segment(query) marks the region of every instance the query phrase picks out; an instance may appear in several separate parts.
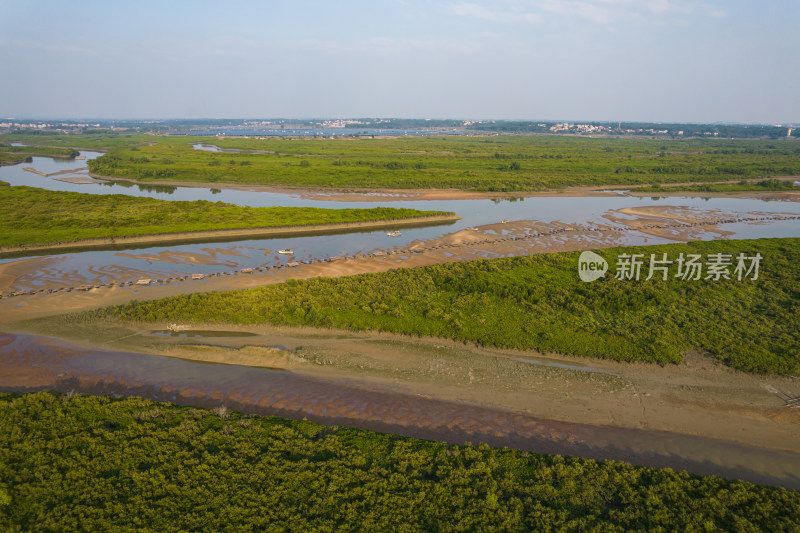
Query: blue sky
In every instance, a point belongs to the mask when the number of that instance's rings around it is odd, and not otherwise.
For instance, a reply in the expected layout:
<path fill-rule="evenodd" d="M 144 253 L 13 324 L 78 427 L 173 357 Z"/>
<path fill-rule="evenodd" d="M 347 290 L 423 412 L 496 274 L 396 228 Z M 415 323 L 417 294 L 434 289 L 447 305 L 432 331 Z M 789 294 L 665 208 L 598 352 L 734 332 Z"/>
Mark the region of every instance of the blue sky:
<path fill-rule="evenodd" d="M 0 116 L 23 117 L 172 118 L 195 117 L 414 117 L 492 119 L 800 123 L 800 0 L 665 0 L 323 1 L 206 1 L 66 2 L 26 0 L 0 3 Z"/>

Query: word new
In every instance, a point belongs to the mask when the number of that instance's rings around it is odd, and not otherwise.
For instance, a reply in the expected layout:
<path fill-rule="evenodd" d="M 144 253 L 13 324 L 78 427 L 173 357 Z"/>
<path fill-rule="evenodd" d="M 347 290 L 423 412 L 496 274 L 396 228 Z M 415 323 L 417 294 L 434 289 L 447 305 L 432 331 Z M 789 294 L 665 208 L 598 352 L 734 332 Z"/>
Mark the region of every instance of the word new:
<path fill-rule="evenodd" d="M 674 278 L 685 280 L 707 280 L 714 281 L 735 279 L 740 281 L 744 279 L 758 280 L 762 257 L 760 253 L 753 255 L 720 253 L 703 255 L 681 253 L 674 259 L 669 258 L 667 253 L 659 254 L 621 254 L 616 258 L 615 278 L 621 280 L 640 280 L 646 270 L 645 280 L 659 277 L 663 280 Z M 580 255 L 578 268 L 580 280 L 590 282 L 605 276 L 609 268 L 608 262 L 596 252 L 586 251 Z"/>

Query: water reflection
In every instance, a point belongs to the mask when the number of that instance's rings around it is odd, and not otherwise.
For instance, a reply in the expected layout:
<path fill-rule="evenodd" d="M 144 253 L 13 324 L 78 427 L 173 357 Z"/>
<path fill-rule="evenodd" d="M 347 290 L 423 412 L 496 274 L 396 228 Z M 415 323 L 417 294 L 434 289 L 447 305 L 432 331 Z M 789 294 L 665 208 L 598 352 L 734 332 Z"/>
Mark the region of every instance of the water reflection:
<path fill-rule="evenodd" d="M 177 191 L 178 187 L 169 185 L 157 185 L 141 184 L 125 180 L 110 180 L 108 181 L 103 181 L 100 185 L 110 187 L 119 186 L 125 188 L 130 188 L 137 187 L 140 192 L 164 194 L 172 195 Z"/>
<path fill-rule="evenodd" d="M 502 198 L 493 198 L 489 200 L 496 204 L 500 204 L 506 202 L 520 202 L 525 200 L 525 197 L 506 197 Z"/>

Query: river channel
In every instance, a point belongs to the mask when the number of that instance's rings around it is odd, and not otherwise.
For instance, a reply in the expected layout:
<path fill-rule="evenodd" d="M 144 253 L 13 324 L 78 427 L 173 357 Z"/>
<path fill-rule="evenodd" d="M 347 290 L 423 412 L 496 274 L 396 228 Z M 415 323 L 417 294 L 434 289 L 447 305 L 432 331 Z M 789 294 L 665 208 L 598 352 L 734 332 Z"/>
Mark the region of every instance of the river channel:
<path fill-rule="evenodd" d="M 320 381 L 286 372 L 243 366 L 199 363 L 158 356 L 81 348 L 56 339 L 0 333 L 0 389 L 21 391 L 45 388 L 104 394 L 137 395 L 191 405 L 211 406 L 223 403 L 235 409 L 353 426 L 452 442 L 485 442 L 547 453 L 558 453 L 603 459 L 617 459 L 650 466 L 668 466 L 699 474 L 714 474 L 800 489 L 800 455 L 783 450 L 759 448 L 721 440 L 666 432 L 544 420 L 521 414 L 419 397 L 364 389 L 354 384 Z M 302 206 L 336 208 L 385 206 L 456 212 L 463 219 L 451 224 L 403 229 L 400 237 L 388 237 L 385 231 L 356 231 L 331 235 L 266 238 L 199 244 L 177 244 L 0 259 L 0 268 L 18 261 L 25 274 L 18 277 L 10 289 L 31 289 L 56 284 L 75 285 L 88 279 L 104 281 L 218 272 L 227 269 L 280 265 L 290 260 L 321 259 L 402 248 L 473 227 L 495 225 L 502 220 L 568 224 L 575 226 L 610 225 L 626 216 L 617 211 L 624 208 L 675 206 L 738 216 L 800 215 L 800 202 L 734 198 L 658 197 L 638 198 L 622 193 L 601 197 L 531 197 L 507 200 L 390 200 L 376 195 L 373 201 L 345 202 L 303 198 L 296 194 L 185 187 L 146 186 L 129 183 L 77 183 L 61 180 L 91 181 L 84 161 L 33 157 L 32 162 L 0 168 L 0 181 L 58 191 L 73 191 L 94 194 L 124 194 L 171 200 L 209 200 L 249 206 Z M 771 220 L 757 223 L 739 222 L 725 224 L 725 233 L 712 230 L 697 234 L 702 239 L 733 238 L 800 237 L 798 220 Z M 626 232 L 624 244 L 652 244 L 672 241 L 640 231 Z M 291 259 L 275 253 L 284 247 L 295 250 Z M 20 305 L 13 299 L 5 299 L 0 307 Z M 89 160 L 102 154 L 84 151 L 81 155 Z M 505 229 L 488 231 L 502 237 Z"/>
<path fill-rule="evenodd" d="M 89 181 L 85 160 L 68 160 L 34 156 L 32 162 L 0 167 L 0 179 L 14 185 L 24 185 L 57 191 L 72 191 L 93 194 L 121 194 L 170 200 L 205 200 L 257 207 L 284 206 L 338 208 L 401 207 L 425 210 L 453 211 L 462 218 L 455 223 L 403 229 L 399 237 L 387 237 L 387 230 L 353 231 L 329 235 L 259 238 L 227 242 L 133 246 L 94 251 L 47 254 L 47 261 L 29 262 L 30 268 L 8 289 L 15 290 L 34 290 L 67 279 L 72 286 L 81 282 L 103 283 L 131 281 L 147 275 L 155 278 L 196 273 L 209 274 L 227 269 L 270 267 L 294 261 L 315 260 L 403 248 L 412 243 L 436 238 L 471 227 L 495 224 L 503 220 L 515 221 L 534 220 L 546 223 L 558 222 L 575 226 L 608 225 L 607 215 L 623 208 L 650 206 L 680 206 L 693 209 L 746 216 L 751 213 L 800 215 L 800 202 L 734 198 L 667 197 L 633 197 L 618 191 L 617 196 L 589 197 L 534 197 L 501 199 L 435 200 L 389 200 L 376 194 L 372 201 L 347 202 L 304 198 L 297 194 L 225 189 L 139 185 L 130 182 L 74 183 L 61 180 L 72 179 Z M 800 224 L 795 220 L 779 220 L 768 223 L 735 223 L 725 225 L 727 238 L 800 237 Z M 633 231 L 626 234 L 623 244 L 655 244 L 673 241 Z M 97 152 L 85 151 L 80 154 L 88 160 L 103 155 Z M 718 232 L 697 235 L 702 239 L 722 238 Z M 0 264 L 19 261 L 19 257 L 0 258 Z M 277 254 L 281 248 L 295 251 L 291 256 Z M 215 150 L 207 145 L 195 144 L 195 150 Z M 47 176 L 24 170 L 27 166 Z"/>

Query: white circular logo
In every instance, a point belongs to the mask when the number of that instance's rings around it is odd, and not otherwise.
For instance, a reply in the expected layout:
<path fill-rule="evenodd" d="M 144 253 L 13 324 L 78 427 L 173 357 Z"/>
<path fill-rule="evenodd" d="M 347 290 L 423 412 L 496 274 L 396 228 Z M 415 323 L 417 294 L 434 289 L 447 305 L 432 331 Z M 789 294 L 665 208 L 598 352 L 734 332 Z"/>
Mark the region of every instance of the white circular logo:
<path fill-rule="evenodd" d="M 604 276 L 608 269 L 608 263 L 603 257 L 591 251 L 585 251 L 580 254 L 578 265 L 579 278 L 584 282 L 591 282 Z"/>

